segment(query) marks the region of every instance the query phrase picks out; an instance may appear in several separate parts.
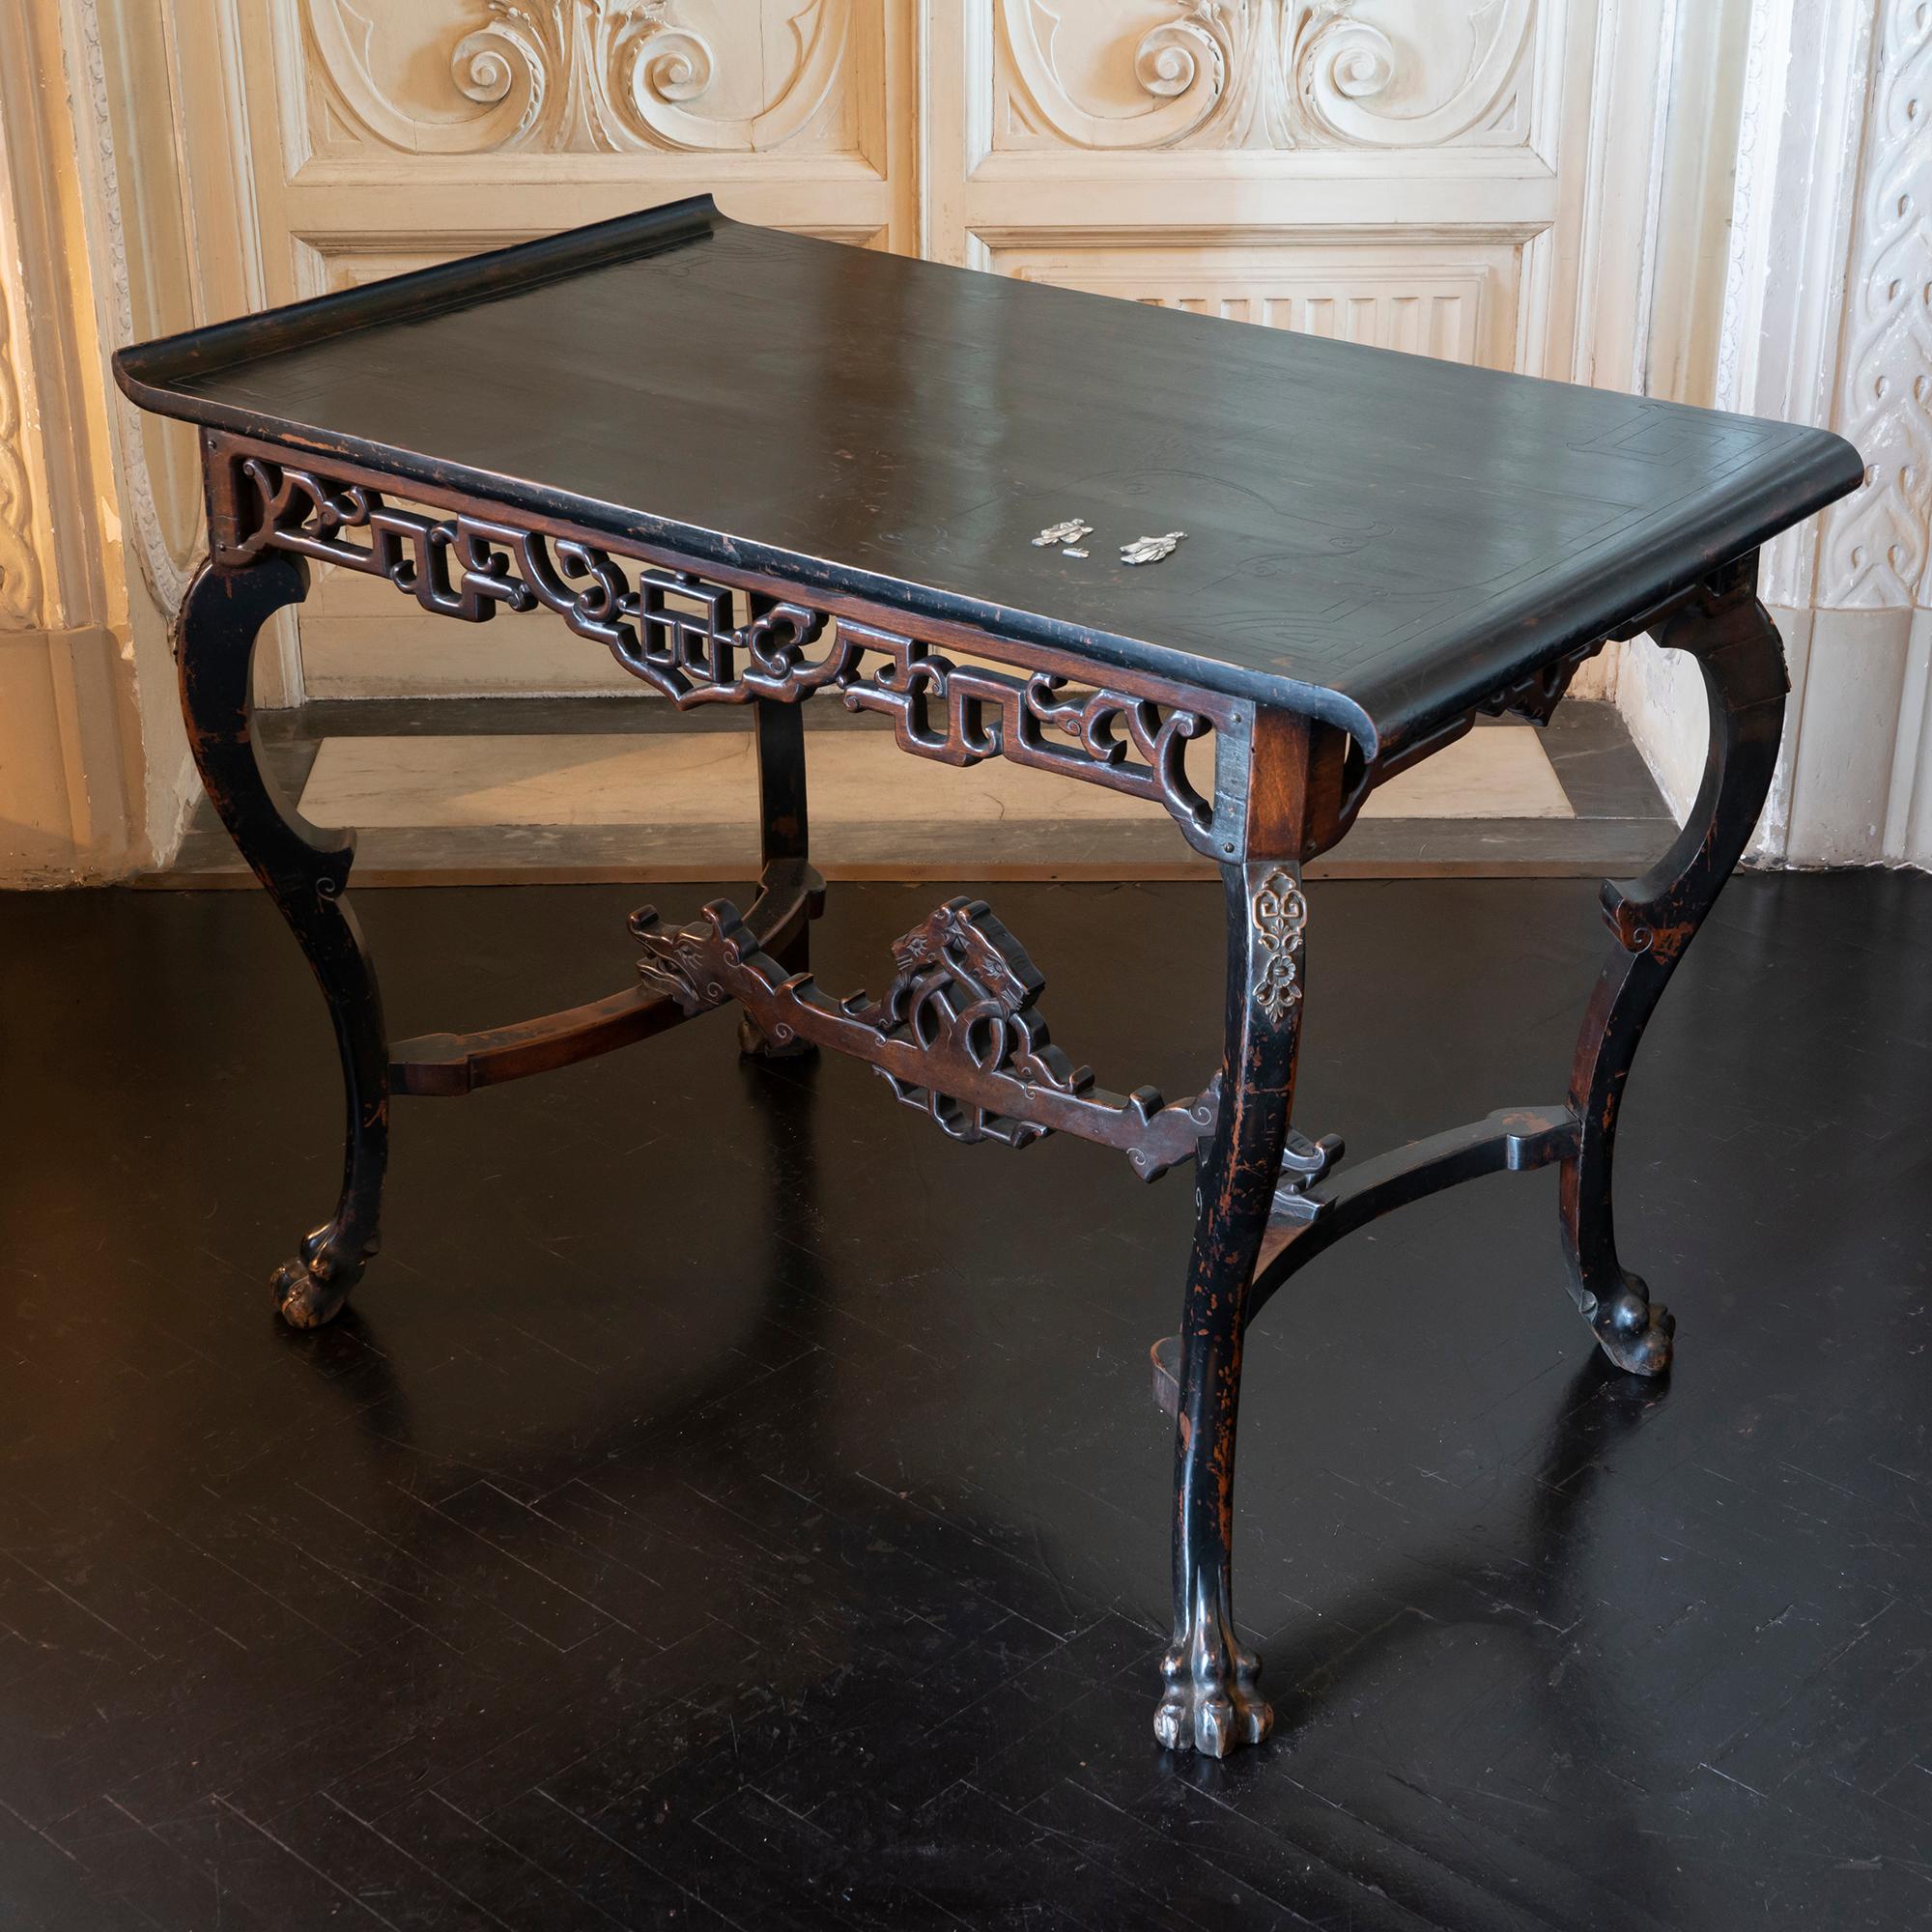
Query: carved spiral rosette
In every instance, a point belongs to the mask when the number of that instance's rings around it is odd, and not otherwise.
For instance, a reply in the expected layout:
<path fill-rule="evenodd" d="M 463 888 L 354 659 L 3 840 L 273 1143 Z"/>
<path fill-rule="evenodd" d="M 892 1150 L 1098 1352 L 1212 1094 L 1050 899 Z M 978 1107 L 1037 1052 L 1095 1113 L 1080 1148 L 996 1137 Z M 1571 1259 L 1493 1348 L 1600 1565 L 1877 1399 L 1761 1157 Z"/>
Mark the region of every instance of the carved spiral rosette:
<path fill-rule="evenodd" d="M 639 41 L 632 57 L 631 83 L 633 98 L 641 104 L 645 99 L 683 103 L 702 97 L 711 87 L 715 70 L 715 56 L 708 41 L 695 30 L 660 26 Z"/>
<path fill-rule="evenodd" d="M 1223 40 L 1216 38 L 1215 28 L 1220 24 L 1215 15 L 1198 13 L 1191 18 L 1163 23 L 1148 31 L 1136 45 L 1133 63 L 1134 77 L 1149 94 L 1164 99 L 1193 96 L 1204 119 L 1227 82 L 1228 49 Z"/>
<path fill-rule="evenodd" d="M 490 23 L 463 37 L 450 52 L 451 78 L 465 98 L 489 109 L 505 109 L 512 123 L 492 145 L 510 147 L 525 145 L 542 125 L 553 67 L 568 57 L 567 49 L 555 43 L 562 40 L 563 15 L 560 10 L 552 11 L 553 35 L 547 37 L 539 20 L 526 8 L 492 0 Z"/>
<path fill-rule="evenodd" d="M 1435 88 L 1435 104 L 1396 107 L 1395 99 L 1406 80 L 1412 91 L 1427 70 L 1421 46 L 1400 45 L 1381 26 L 1354 14 L 1354 0 L 1312 0 L 1297 28 L 1285 70 L 1308 139 L 1365 147 L 1416 148 L 1442 144 L 1496 125 L 1510 112 L 1516 83 L 1537 21 L 1534 0 L 1493 0 L 1466 9 L 1467 52 L 1461 72 L 1448 89 Z"/>
<path fill-rule="evenodd" d="M 1306 18 L 1293 57 L 1293 75 L 1298 94 L 1311 120 L 1330 134 L 1343 135 L 1348 104 L 1371 99 L 1386 91 L 1395 76 L 1397 56 L 1389 37 L 1373 23 L 1353 18 L 1338 5 L 1314 7 Z"/>
<path fill-rule="evenodd" d="M 1000 20 L 1013 73 L 1059 138 L 1089 149 L 1149 149 L 1174 145 L 1198 133 L 1214 118 L 1235 69 L 1236 25 L 1220 0 L 1187 0 L 1179 17 L 1158 22 L 1140 36 L 1130 54 L 1134 80 L 1148 98 L 1129 112 L 1096 112 L 1075 101 L 1063 78 L 1058 35 L 1064 30 L 1058 13 L 1040 0 L 1002 0 Z"/>

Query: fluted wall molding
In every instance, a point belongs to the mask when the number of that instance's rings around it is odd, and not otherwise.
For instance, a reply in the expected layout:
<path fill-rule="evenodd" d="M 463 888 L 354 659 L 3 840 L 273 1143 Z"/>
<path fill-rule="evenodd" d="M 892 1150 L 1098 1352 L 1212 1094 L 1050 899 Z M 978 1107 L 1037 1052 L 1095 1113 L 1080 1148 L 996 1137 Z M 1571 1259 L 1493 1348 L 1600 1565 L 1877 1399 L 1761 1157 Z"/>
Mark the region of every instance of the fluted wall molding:
<path fill-rule="evenodd" d="M 42 623 L 41 573 L 35 547 L 34 509 L 26 456 L 19 383 L 13 364 L 11 317 L 4 291 L 0 291 L 0 629 L 30 629 Z M 0 202 L 5 202 L 5 175 L 0 171 Z"/>
<path fill-rule="evenodd" d="M 117 342 L 132 341 L 145 330 L 137 329 L 109 81 L 101 39 L 99 0 L 73 0 L 78 35 L 78 108 L 83 136 L 89 140 L 100 221 L 106 290 Z M 198 541 L 178 552 L 164 531 L 148 447 L 149 421 L 116 389 L 111 398 L 121 467 L 123 523 L 131 526 L 131 548 L 152 598 L 164 615 L 171 618 L 179 607 L 198 558 Z"/>
<path fill-rule="evenodd" d="M 1822 534 L 1818 605 L 1834 609 L 1932 609 L 1932 8 L 1923 0 L 1883 0 L 1848 278 L 1849 294 L 1834 426 L 1861 447 L 1868 466 L 1865 487 L 1828 513 Z"/>

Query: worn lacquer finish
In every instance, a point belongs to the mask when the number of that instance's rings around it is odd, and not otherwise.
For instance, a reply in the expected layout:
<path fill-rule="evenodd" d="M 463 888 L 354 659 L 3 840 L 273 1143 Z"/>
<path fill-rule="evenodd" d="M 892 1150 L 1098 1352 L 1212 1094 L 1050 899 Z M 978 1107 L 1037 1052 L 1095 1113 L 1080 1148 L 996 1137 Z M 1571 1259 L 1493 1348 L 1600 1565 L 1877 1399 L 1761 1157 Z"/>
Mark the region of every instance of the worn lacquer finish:
<path fill-rule="evenodd" d="M 1656 1374 L 1668 1366 L 1675 1321 L 1665 1307 L 1650 1302 L 1646 1284 L 1619 1263 L 1612 1222 L 1612 1159 L 1618 1112 L 1638 1041 L 1667 981 L 1744 851 L 1768 796 L 1779 748 L 1788 684 L 1778 634 L 1754 593 L 1754 574 L 1743 572 L 1719 582 L 1666 619 L 1656 633 L 1658 643 L 1694 656 L 1704 676 L 1710 719 L 1710 744 L 1702 785 L 1679 839 L 1654 868 L 1633 883 L 1605 883 L 1602 903 L 1617 944 L 1593 994 L 1578 1042 L 1569 1098 L 1578 1122 L 1578 1148 L 1561 1169 L 1562 1226 L 1574 1294 L 1610 1358 L 1634 1373 Z"/>
<path fill-rule="evenodd" d="M 252 661 L 261 627 L 275 611 L 305 594 L 308 571 L 299 560 L 277 555 L 242 572 L 204 564 L 191 585 L 177 622 L 181 698 L 191 749 L 206 788 L 228 830 L 287 920 L 322 986 L 339 1047 L 347 1108 L 343 1185 L 334 1214 L 302 1238 L 298 1255 L 277 1268 L 272 1284 L 277 1305 L 293 1326 L 309 1328 L 332 1319 L 379 1245 L 381 1196 L 388 1153 L 388 1058 L 379 984 L 359 927 L 343 895 L 354 855 L 354 835 L 312 828 L 282 799 L 259 763 L 250 733 Z"/>
<path fill-rule="evenodd" d="M 1162 1664 L 1163 1690 L 1153 1723 L 1162 1744 L 1222 1757 L 1239 1744 L 1261 1742 L 1272 1726 L 1272 1711 L 1257 1690 L 1261 1660 L 1238 1642 L 1234 1622 L 1232 1570 L 1235 1460 L 1242 1350 L 1250 1284 L 1264 1234 L 1291 1113 L 1301 1002 L 1299 979 L 1305 919 L 1279 932 L 1279 905 L 1285 892 L 1299 899 L 1295 869 L 1270 860 L 1224 870 L 1228 954 L 1222 1117 L 1199 1165 L 1195 1230 L 1182 1310 L 1177 1414 L 1173 1640 Z M 1295 975 L 1289 996 L 1272 1000 L 1267 991 L 1285 963 Z"/>
<path fill-rule="evenodd" d="M 298 1326 L 328 1321 L 377 1247 L 389 1093 L 449 1096 L 570 1065 L 733 1004 L 746 1052 L 774 1059 L 826 1047 L 863 1060 L 952 1139 L 1024 1148 L 1065 1132 L 1121 1150 L 1143 1179 L 1194 1160 L 1198 1200 L 1179 1337 L 1156 1349 L 1156 1391 L 1176 1413 L 1172 1638 L 1153 1727 L 1165 1746 L 1217 1756 L 1266 1737 L 1272 1719 L 1233 1616 L 1234 1472 L 1244 1330 L 1258 1310 L 1308 1259 L 1391 1208 L 1479 1175 L 1562 1164 L 1562 1224 L 1577 1300 L 1613 1362 L 1643 1375 L 1667 1365 L 1670 1321 L 1617 1258 L 1609 1213 L 1616 1109 L 1645 1020 L 1749 835 L 1776 751 L 1784 677 L 1776 634 L 1753 596 L 1755 546 L 1857 480 L 1856 455 L 1832 437 L 1261 331 L 1219 331 L 1186 319 L 803 242 L 730 223 L 699 200 L 123 354 L 117 373 L 138 401 L 202 422 L 212 551 L 179 626 L 184 706 L 210 796 L 308 954 L 335 1022 L 348 1101 L 344 1188 L 335 1213 L 274 1276 L 277 1304 Z M 544 608 L 675 708 L 742 706 L 755 733 L 763 870 L 749 909 L 720 897 L 681 925 L 636 914 L 639 980 L 602 999 L 503 1027 L 386 1044 L 373 969 L 344 897 L 353 841 L 304 826 L 264 779 L 248 737 L 248 660 L 262 621 L 300 594 L 315 560 L 385 580 L 428 611 L 469 624 Z M 1374 786 L 1495 711 L 1547 719 L 1585 657 L 1640 628 L 1700 659 L 1712 696 L 1713 749 L 1702 800 L 1676 849 L 1644 880 L 1605 891 L 1618 946 L 1586 1017 L 1567 1107 L 1508 1110 L 1330 1179 L 1344 1146 L 1291 1126 L 1311 915 L 1300 868 L 1343 837 Z M 825 891 L 810 861 L 804 706 L 814 699 L 883 716 L 907 753 L 960 767 L 998 757 L 1144 798 L 1224 877 L 1227 976 L 1222 1064 L 1191 1098 L 1103 1091 L 1048 1035 L 1039 968 L 985 902 L 954 898 L 899 936 L 881 994 L 829 995 L 812 978 L 807 941 Z M 1076 513 L 1094 529 L 1072 546 L 1036 541 Z M 1211 783 L 1186 747 L 1211 738 Z M 1136 536 L 1173 533 L 1141 562 Z"/>
<path fill-rule="evenodd" d="M 1617 625 L 1856 485 L 1862 470 L 1851 446 L 1825 433 L 1151 308 L 759 229 L 725 218 L 701 197 L 126 352 L 116 364 L 123 385 L 146 407 L 409 480 L 519 503 L 715 565 L 729 565 L 1325 718 L 1376 753 L 1398 754 L 1482 700 Z M 1095 526 L 1092 556 L 1073 560 L 1030 539 L 1073 513 Z M 1120 568 L 1117 546 L 1170 529 L 1189 534 L 1158 566 Z"/>

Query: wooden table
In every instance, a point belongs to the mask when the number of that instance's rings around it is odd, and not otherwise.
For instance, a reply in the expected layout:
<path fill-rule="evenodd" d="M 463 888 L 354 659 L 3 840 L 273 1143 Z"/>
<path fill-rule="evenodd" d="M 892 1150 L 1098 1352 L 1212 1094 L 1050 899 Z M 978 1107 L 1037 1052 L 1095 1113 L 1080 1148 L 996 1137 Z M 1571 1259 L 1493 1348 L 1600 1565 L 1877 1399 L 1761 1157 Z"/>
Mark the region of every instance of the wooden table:
<path fill-rule="evenodd" d="M 727 220 L 703 197 L 122 352 L 115 372 L 136 403 L 201 425 L 212 552 L 187 595 L 177 634 L 184 711 L 208 794 L 305 951 L 335 1022 L 349 1106 L 339 1204 L 273 1277 L 278 1306 L 297 1327 L 328 1321 L 376 1252 L 391 1094 L 453 1095 L 591 1057 L 733 1002 L 749 1052 L 835 1049 L 867 1062 L 952 1138 L 1025 1147 L 1058 1130 L 1117 1147 L 1143 1180 L 1193 1161 L 1198 1210 L 1178 1337 L 1154 1346 L 1155 1393 L 1177 1413 L 1173 1634 L 1154 1724 L 1162 1744 L 1222 1755 L 1271 1726 L 1231 1608 L 1233 1476 L 1243 1328 L 1293 1272 L 1335 1239 L 1395 1207 L 1476 1175 L 1557 1164 L 1570 1292 L 1611 1361 L 1638 1375 L 1668 1366 L 1673 1321 L 1616 1254 L 1610 1175 L 1619 1100 L 1644 1023 L 1756 823 L 1777 756 L 1786 682 L 1779 638 L 1754 593 L 1757 547 L 1860 482 L 1860 456 L 1832 435 L 1142 307 L 797 238 Z M 308 558 L 387 579 L 429 611 L 469 623 L 547 608 L 674 706 L 748 705 L 757 740 L 763 879 L 748 909 L 718 899 L 682 926 L 638 913 L 635 983 L 592 1004 L 488 1032 L 388 1041 L 373 964 L 346 897 L 354 836 L 305 824 L 264 777 L 250 734 L 250 659 L 264 620 L 306 591 Z M 1710 759 L 1689 825 L 1652 872 L 1602 891 L 1614 944 L 1583 1021 L 1566 1101 L 1502 1111 L 1331 1177 L 1342 1144 L 1290 1126 L 1309 917 L 1300 867 L 1344 837 L 1373 787 L 1463 734 L 1480 712 L 1548 717 L 1582 660 L 1639 632 L 1698 661 L 1711 705 Z M 810 977 L 807 937 L 825 892 L 809 860 L 803 701 L 816 695 L 887 719 L 905 752 L 960 767 L 998 756 L 1151 800 L 1223 874 L 1229 971 L 1223 1065 L 1194 1096 L 1104 1091 L 1047 1036 L 1035 964 L 984 903 L 952 899 L 898 942 L 882 996 L 830 997 Z M 1169 555 L 1133 565 L 1120 547 L 1175 533 Z M 1071 519 L 1092 534 L 1036 541 Z"/>

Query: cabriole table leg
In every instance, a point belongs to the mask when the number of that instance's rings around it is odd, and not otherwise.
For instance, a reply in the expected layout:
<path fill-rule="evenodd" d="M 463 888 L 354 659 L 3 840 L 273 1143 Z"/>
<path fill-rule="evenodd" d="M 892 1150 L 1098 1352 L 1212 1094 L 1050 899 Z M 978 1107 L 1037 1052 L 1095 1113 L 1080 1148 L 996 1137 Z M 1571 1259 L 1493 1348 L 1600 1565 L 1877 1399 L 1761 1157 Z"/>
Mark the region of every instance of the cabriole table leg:
<path fill-rule="evenodd" d="M 344 1179 L 335 1213 L 301 1241 L 298 1254 L 277 1269 L 271 1283 L 279 1311 L 296 1327 L 317 1327 L 336 1315 L 377 1247 L 388 1129 L 388 1055 L 379 985 L 358 923 L 342 896 L 354 856 L 353 834 L 317 830 L 292 810 L 260 764 L 251 732 L 251 666 L 260 629 L 276 610 L 304 596 L 308 572 L 302 560 L 276 552 L 239 569 L 203 564 L 184 602 L 175 633 L 182 704 L 191 749 L 207 792 L 242 856 L 279 907 L 322 985 L 338 1043 L 347 1100 Z"/>
<path fill-rule="evenodd" d="M 1296 865 L 1263 862 L 1224 866 L 1228 925 L 1227 1009 L 1220 1122 L 1202 1151 L 1198 1175 L 1196 1227 L 1182 1314 L 1176 1447 L 1176 1511 L 1173 1547 L 1174 1637 L 1162 1664 L 1163 1693 L 1153 1719 L 1161 1744 L 1218 1757 L 1268 1735 L 1273 1715 L 1257 1688 L 1261 1660 L 1237 1642 L 1233 1616 L 1231 1562 L 1236 1422 L 1247 1296 L 1272 1203 L 1291 1110 L 1301 1002 L 1302 937 L 1307 916 Z"/>
<path fill-rule="evenodd" d="M 1767 797 L 1779 747 L 1787 683 L 1779 636 L 1747 582 L 1720 595 L 1707 594 L 1674 613 L 1655 635 L 1659 645 L 1694 655 L 1703 673 L 1710 707 L 1710 746 L 1699 795 L 1674 846 L 1650 871 L 1632 883 L 1605 882 L 1602 900 L 1617 943 L 1595 989 L 1579 1037 L 1569 1098 L 1579 1123 L 1577 1151 L 1561 1166 L 1561 1222 L 1572 1293 L 1608 1358 L 1633 1374 L 1656 1375 L 1670 1365 L 1674 1321 L 1666 1308 L 1650 1301 L 1646 1284 L 1619 1262 L 1613 1227 L 1612 1170 L 1616 1125 L 1624 1089 L 1640 1037 L 1669 978 L 1745 849 Z"/>

